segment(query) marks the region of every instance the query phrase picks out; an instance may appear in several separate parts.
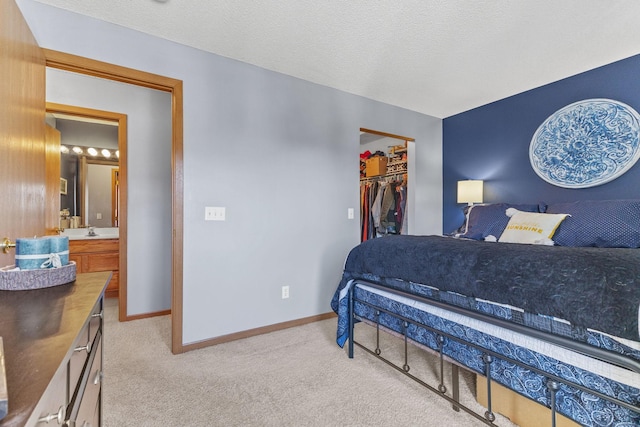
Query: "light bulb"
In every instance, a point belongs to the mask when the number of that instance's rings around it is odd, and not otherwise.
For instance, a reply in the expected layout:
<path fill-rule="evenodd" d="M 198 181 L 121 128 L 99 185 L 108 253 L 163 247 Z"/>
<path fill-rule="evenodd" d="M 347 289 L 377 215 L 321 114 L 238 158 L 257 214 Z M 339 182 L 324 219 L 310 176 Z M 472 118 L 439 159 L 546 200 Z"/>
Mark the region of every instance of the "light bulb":
<path fill-rule="evenodd" d="M 91 156 L 95 156 L 99 153 L 98 152 L 95 148 L 90 147 L 92 148 L 88 148 L 87 151 Z"/>
<path fill-rule="evenodd" d="M 102 148 L 101 153 L 105 158 L 110 158 L 111 156 L 111 152 L 107 149 L 103 149 Z"/>

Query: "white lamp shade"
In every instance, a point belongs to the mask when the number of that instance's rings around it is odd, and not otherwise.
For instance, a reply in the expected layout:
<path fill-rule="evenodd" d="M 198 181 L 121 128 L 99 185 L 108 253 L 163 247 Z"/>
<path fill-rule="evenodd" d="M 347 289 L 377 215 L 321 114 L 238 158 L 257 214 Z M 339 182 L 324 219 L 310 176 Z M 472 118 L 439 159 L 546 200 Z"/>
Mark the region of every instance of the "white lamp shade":
<path fill-rule="evenodd" d="M 483 180 L 465 180 L 463 181 L 458 181 L 457 194 L 457 203 L 467 203 L 470 205 L 474 203 L 483 203 Z"/>

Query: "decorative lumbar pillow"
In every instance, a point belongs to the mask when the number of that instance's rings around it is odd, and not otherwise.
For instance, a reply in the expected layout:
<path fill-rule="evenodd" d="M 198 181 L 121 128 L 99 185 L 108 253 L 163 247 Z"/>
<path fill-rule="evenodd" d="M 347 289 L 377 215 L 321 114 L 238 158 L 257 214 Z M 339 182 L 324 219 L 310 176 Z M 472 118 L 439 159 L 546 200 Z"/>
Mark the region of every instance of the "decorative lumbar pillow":
<path fill-rule="evenodd" d="M 554 214 L 523 212 L 512 208 L 506 209 L 506 214 L 510 219 L 504 231 L 499 238 L 498 242 L 515 243 L 539 244 L 546 245 L 554 245 L 552 237 L 560 224 L 568 215 L 566 214 Z"/>

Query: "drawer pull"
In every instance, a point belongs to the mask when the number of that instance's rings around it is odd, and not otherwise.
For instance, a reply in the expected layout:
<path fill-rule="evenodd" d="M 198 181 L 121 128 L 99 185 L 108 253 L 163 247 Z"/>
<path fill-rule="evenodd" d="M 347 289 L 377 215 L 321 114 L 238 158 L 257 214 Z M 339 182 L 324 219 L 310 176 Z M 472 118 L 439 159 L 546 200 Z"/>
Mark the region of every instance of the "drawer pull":
<path fill-rule="evenodd" d="M 99 318 L 103 319 L 103 311 L 100 311 L 102 312 L 92 314 L 91 317 L 94 318 Z"/>
<path fill-rule="evenodd" d="M 58 425 L 62 425 L 64 421 L 65 415 L 65 406 L 60 406 L 60 407 L 57 413 L 47 415 L 47 416 L 38 419 L 38 423 L 47 423 L 47 424 L 51 421 L 56 420 L 58 424 Z"/>
<path fill-rule="evenodd" d="M 90 353 L 91 351 L 91 344 L 89 341 L 86 346 L 77 347 L 73 350 L 76 352 L 79 352 L 85 350 L 86 350 L 87 353 Z"/>
<path fill-rule="evenodd" d="M 95 378 L 94 376 L 93 383 L 94 385 L 98 385 L 101 381 L 102 377 L 103 374 L 101 370 L 98 370 L 96 373 Z"/>

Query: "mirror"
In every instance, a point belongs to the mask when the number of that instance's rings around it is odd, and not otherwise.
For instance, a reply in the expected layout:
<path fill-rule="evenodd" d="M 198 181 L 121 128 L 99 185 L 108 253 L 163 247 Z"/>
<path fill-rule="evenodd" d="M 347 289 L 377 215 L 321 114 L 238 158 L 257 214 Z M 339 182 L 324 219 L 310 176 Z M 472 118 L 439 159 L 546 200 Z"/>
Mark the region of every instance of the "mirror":
<path fill-rule="evenodd" d="M 60 201 L 61 219 L 61 228 L 71 228 L 91 226 L 100 228 L 111 227 L 118 227 L 119 193 L 118 126 L 112 122 L 52 114 L 55 119 L 54 127 L 61 133 L 61 190 Z"/>
<path fill-rule="evenodd" d="M 62 219 L 61 228 L 74 228 L 91 226 L 100 228 L 113 227 L 118 227 L 119 199 L 119 162 L 116 160 L 100 159 L 82 154 L 72 152 L 66 153 L 61 153 L 61 178 L 66 180 L 67 194 L 61 191 L 60 204 L 61 211 L 68 212 L 69 223 Z M 74 221 L 73 217 L 80 217 Z"/>

